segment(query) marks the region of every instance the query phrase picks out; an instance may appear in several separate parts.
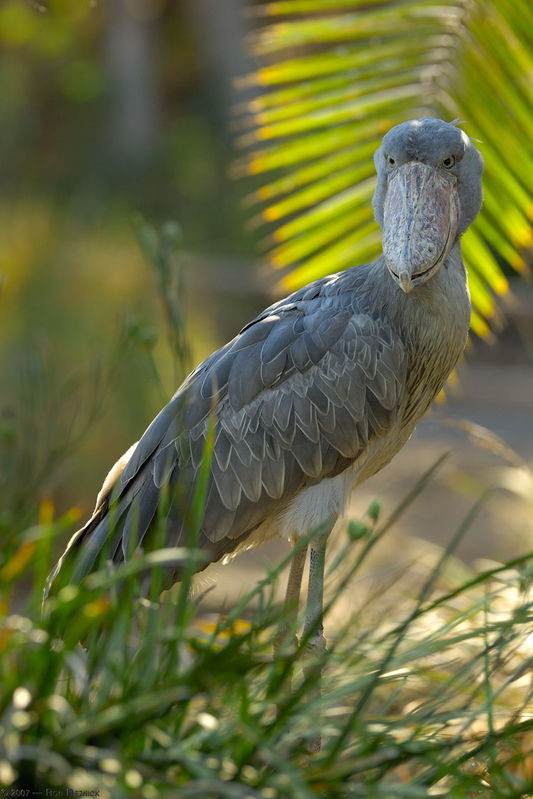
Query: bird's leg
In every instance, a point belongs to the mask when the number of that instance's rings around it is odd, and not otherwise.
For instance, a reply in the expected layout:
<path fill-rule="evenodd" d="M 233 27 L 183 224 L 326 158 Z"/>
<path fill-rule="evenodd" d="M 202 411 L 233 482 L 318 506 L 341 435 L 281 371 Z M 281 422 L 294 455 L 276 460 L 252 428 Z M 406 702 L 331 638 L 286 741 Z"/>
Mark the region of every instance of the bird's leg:
<path fill-rule="evenodd" d="M 312 678 L 315 683 L 313 692 L 321 693 L 322 680 L 323 657 L 326 650 L 326 642 L 323 632 L 323 594 L 326 546 L 328 538 L 337 518 L 333 517 L 328 522 L 320 536 L 315 547 L 311 547 L 310 556 L 309 579 L 308 595 L 303 634 L 304 639 L 308 638 L 307 648 L 312 660 L 305 672 L 306 680 Z M 309 752 L 318 752 L 321 747 L 321 737 L 319 736 L 309 742 Z"/>
<path fill-rule="evenodd" d="M 308 646 L 312 649 L 318 648 L 325 651 L 325 639 L 323 635 L 323 598 L 325 555 L 328 536 L 334 525 L 336 519 L 332 519 L 328 525 L 327 530 L 321 533 L 316 547 L 311 547 L 310 555 L 309 576 L 308 595 L 305 620 L 303 633 L 304 637 L 309 636 Z"/>
<path fill-rule="evenodd" d="M 303 572 L 307 551 L 307 546 L 297 551 L 292 558 L 285 597 L 283 619 L 280 625 L 274 641 L 274 654 L 277 655 L 281 646 L 285 641 L 288 634 L 293 626 L 297 614 L 302 580 Z"/>

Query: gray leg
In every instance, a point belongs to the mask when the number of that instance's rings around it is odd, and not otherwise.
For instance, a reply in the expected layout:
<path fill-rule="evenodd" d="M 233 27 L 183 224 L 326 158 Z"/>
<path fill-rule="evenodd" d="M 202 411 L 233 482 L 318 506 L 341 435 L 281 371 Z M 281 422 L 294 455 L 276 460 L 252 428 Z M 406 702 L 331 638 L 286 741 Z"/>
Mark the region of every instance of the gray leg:
<path fill-rule="evenodd" d="M 307 546 L 297 552 L 294 556 L 291 562 L 285 598 L 284 609 L 284 617 L 274 641 L 274 652 L 276 656 L 281 646 L 294 623 L 298 610 L 299 599 L 304 566 L 307 552 Z"/>
<path fill-rule="evenodd" d="M 323 634 L 323 596 L 325 555 L 327 540 L 327 535 L 324 536 L 316 548 L 311 547 L 310 555 L 309 578 L 308 595 L 304 628 L 304 636 L 311 634 L 308 645 L 313 648 L 317 647 L 325 649 L 325 640 Z"/>
<path fill-rule="evenodd" d="M 290 571 L 287 586 L 285 600 L 285 607 L 288 611 L 295 606 L 297 610 L 299 599 L 303 572 L 307 551 L 307 546 L 297 552 L 294 556 L 291 562 Z"/>
<path fill-rule="evenodd" d="M 316 655 L 321 660 L 326 650 L 326 643 L 323 633 L 323 598 L 324 576 L 326 546 L 328 537 L 337 519 L 333 517 L 317 542 L 315 547 L 311 547 L 308 596 L 304 629 L 304 637 L 309 635 L 308 647 L 310 656 Z M 309 742 L 309 752 L 318 752 L 321 748 L 321 736 Z M 317 679 L 316 689 L 320 694 L 322 679 L 322 664 L 319 665 L 320 670 Z M 313 671 L 317 668 L 315 664 Z"/>
<path fill-rule="evenodd" d="M 332 517 L 324 526 L 325 528 L 320 534 L 315 546 L 311 548 L 310 555 L 309 578 L 308 595 L 304 628 L 304 636 L 311 633 L 309 644 L 311 648 L 318 647 L 325 650 L 325 640 L 323 634 L 323 599 L 325 556 L 328 537 L 336 521 L 336 517 Z"/>

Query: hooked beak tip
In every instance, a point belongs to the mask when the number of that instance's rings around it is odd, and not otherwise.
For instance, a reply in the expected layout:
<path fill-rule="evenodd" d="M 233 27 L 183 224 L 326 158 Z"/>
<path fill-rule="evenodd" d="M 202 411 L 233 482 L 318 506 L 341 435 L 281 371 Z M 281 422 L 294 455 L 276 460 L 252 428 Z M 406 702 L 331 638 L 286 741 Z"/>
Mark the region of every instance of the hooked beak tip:
<path fill-rule="evenodd" d="M 402 289 L 406 294 L 410 292 L 413 286 L 410 275 L 408 271 L 403 271 L 403 270 L 399 272 L 398 278 L 400 285 Z"/>

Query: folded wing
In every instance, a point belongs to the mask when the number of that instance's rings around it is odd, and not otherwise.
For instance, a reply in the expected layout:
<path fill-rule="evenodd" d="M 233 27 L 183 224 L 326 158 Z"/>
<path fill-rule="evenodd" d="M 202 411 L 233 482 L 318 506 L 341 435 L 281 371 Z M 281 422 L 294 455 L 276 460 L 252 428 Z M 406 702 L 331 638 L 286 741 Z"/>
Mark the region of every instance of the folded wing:
<path fill-rule="evenodd" d="M 206 563 L 232 551 L 251 531 L 285 506 L 303 488 L 340 473 L 361 456 L 376 437 L 385 435 L 396 419 L 405 388 L 406 358 L 402 343 L 385 321 L 374 318 L 365 305 L 365 266 L 320 280 L 269 308 L 194 371 L 145 432 L 111 491 L 104 495 L 93 517 L 73 538 L 64 557 L 51 576 L 52 581 L 67 559 L 77 558 L 68 579 L 78 580 L 92 568 L 101 551 L 118 563 L 138 548 L 153 548 L 153 523 L 163 490 L 169 494 L 166 546 L 183 545 L 187 539 L 188 512 L 201 463 L 207 451 L 210 426 L 215 428 L 199 545 L 206 550 Z M 168 567 L 168 583 L 179 578 L 179 567 Z"/>

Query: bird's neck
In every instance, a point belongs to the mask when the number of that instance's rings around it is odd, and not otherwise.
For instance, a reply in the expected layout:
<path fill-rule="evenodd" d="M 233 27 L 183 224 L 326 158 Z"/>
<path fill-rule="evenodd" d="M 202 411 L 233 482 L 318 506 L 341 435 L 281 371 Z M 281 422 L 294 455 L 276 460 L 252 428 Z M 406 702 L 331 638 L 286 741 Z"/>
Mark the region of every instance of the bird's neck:
<path fill-rule="evenodd" d="M 375 264 L 382 272 L 382 280 L 386 280 L 392 319 L 397 328 L 413 343 L 435 337 L 440 340 L 443 336 L 450 343 L 450 339 L 458 338 L 463 345 L 469 327 L 471 306 L 466 273 L 461 254 L 460 241 L 457 240 L 439 270 L 425 283 L 405 294 L 393 279 L 381 257 Z"/>
<path fill-rule="evenodd" d="M 421 405 L 429 406 L 434 397 L 441 389 L 463 352 L 469 328 L 471 307 L 465 267 L 462 260 L 459 240 L 457 240 L 445 261 L 435 275 L 424 284 L 405 294 L 392 278 L 382 259 L 376 262 L 376 266 L 382 261 L 383 276 L 388 282 L 391 321 L 402 340 L 408 354 L 408 392 Z M 424 386 L 425 396 L 416 398 L 419 386 Z"/>

